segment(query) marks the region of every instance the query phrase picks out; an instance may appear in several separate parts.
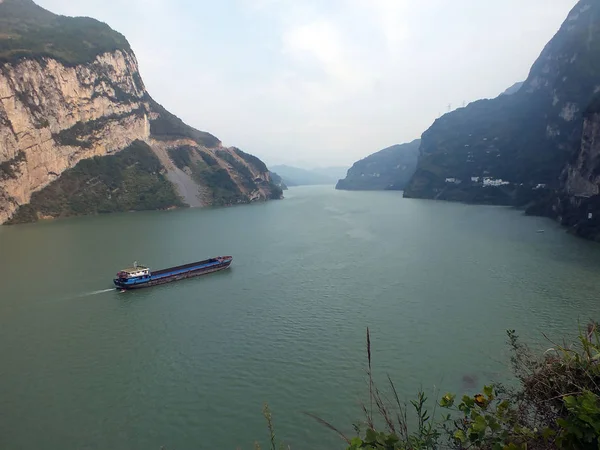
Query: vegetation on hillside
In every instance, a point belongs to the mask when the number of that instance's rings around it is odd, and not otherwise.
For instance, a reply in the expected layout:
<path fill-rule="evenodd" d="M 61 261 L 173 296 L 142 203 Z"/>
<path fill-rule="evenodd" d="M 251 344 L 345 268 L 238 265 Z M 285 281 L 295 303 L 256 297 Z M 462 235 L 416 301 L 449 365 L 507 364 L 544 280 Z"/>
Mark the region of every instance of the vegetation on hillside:
<path fill-rule="evenodd" d="M 241 162 L 230 153 L 227 151 L 221 150 L 217 150 L 216 154 L 220 158 L 228 163 L 237 173 L 244 188 L 250 191 L 257 189 L 257 186 L 254 180 L 254 176 L 250 170 L 245 164 Z"/>
<path fill-rule="evenodd" d="M 189 171 L 196 182 L 209 189 L 211 194 L 210 203 L 215 206 L 223 206 L 249 202 L 248 196 L 242 192 L 227 170 L 220 164 L 227 163 L 231 168 L 235 177 L 249 193 L 256 191 L 260 185 L 267 184 L 271 194 L 269 199 L 280 199 L 283 194 L 282 189 L 273 183 L 268 183 L 260 179 L 254 179 L 251 170 L 228 151 L 224 150 L 216 150 L 215 154 L 220 159 L 221 163 L 212 155 L 205 151 L 189 146 L 180 146 L 180 147 L 168 149 L 169 156 L 178 168 Z M 256 158 L 262 165 L 264 163 Z"/>
<path fill-rule="evenodd" d="M 283 192 L 284 188 L 280 185 L 279 185 L 272 181 L 269 185 L 270 193 L 269 199 L 274 200 L 278 200 L 283 198 Z"/>
<path fill-rule="evenodd" d="M 143 108 L 128 113 L 103 116 L 97 119 L 84 122 L 78 122 L 74 125 L 57 133 L 53 134 L 53 139 L 59 144 L 65 146 L 72 146 L 84 148 L 91 148 L 95 137 L 95 133 L 106 129 L 107 125 L 111 122 L 136 115 L 143 116 L 145 112 Z"/>
<path fill-rule="evenodd" d="M 242 151 L 238 148 L 233 147 L 235 153 L 247 163 L 254 167 L 258 172 L 263 173 L 268 172 L 268 168 L 264 162 L 255 156 Z"/>
<path fill-rule="evenodd" d="M 19 208 L 9 223 L 14 224 L 19 223 L 32 222 L 44 217 L 58 218 L 71 216 L 142 210 L 166 209 L 177 206 L 185 206 L 177 195 L 172 184 L 165 178 L 160 162 L 149 147 L 141 141 L 136 141 L 126 149 L 114 155 L 92 158 L 81 161 L 74 167 L 65 171 L 59 178 L 40 191 L 33 194 L 30 203 Z"/>
<path fill-rule="evenodd" d="M 355 434 L 348 435 L 329 423 L 317 417 L 317 421 L 339 435 L 345 442 L 348 450 L 434 450 L 443 448 L 461 450 L 544 450 L 548 449 L 571 450 L 591 450 L 600 448 L 600 333 L 597 324 L 593 323 L 580 331 L 577 342 L 567 346 L 552 342 L 552 347 L 541 355 L 536 354 L 520 341 L 515 331 L 508 331 L 508 342 L 512 352 L 511 363 L 517 382 L 515 388 L 499 384 L 484 386 L 479 394 L 458 396 L 452 393 L 445 394 L 438 401 L 433 411 L 428 410 L 428 399 L 422 391 L 408 405 L 400 399 L 394 383 L 388 376 L 388 390 L 383 390 L 373 381 L 370 334 L 367 328 L 367 352 L 369 388 L 369 401 L 363 405 L 365 420 L 354 425 Z M 269 449 L 276 450 L 277 446 L 271 413 L 266 405 L 264 411 L 269 433 Z M 282 443 L 279 448 L 286 448 Z"/>
<path fill-rule="evenodd" d="M 222 168 L 212 156 L 200 151 L 203 160 L 197 162 L 191 167 L 193 178 L 200 184 L 210 188 L 212 197 L 211 204 L 215 206 L 222 206 L 248 202 L 248 198 L 240 191 L 237 185 L 232 179 L 226 169 Z"/>
<path fill-rule="evenodd" d="M 189 139 L 193 140 L 199 145 L 209 148 L 214 148 L 219 146 L 221 142 L 214 136 L 208 133 L 197 130 L 186 124 L 180 119 L 168 111 L 161 105 L 149 98 L 151 110 L 159 115 L 150 121 L 151 127 L 151 133 L 154 138 L 160 140 Z"/>
<path fill-rule="evenodd" d="M 221 166 L 216 158 L 206 152 L 190 146 L 183 146 L 167 150 L 169 155 L 175 164 L 181 169 L 190 171 L 193 179 L 201 185 L 209 189 L 211 194 L 210 203 L 215 206 L 222 206 L 248 202 L 248 198 L 241 192 L 237 185 L 232 179 L 226 169 Z"/>
<path fill-rule="evenodd" d="M 26 155 L 23 151 L 19 151 L 15 157 L 4 162 L 0 163 L 0 181 L 6 180 L 11 178 L 14 179 L 18 178 L 19 170 L 19 166 L 22 162 L 26 161 Z"/>
<path fill-rule="evenodd" d="M 0 63 L 12 63 L 24 58 L 37 58 L 48 57 L 56 59 L 69 66 L 91 62 L 100 54 L 117 50 L 130 50 L 130 45 L 124 36 L 113 30 L 107 25 L 94 19 L 81 17 L 75 18 L 56 15 L 38 6 L 32 0 L 4 0 L 0 5 Z"/>
<path fill-rule="evenodd" d="M 283 191 L 288 189 L 288 187 L 284 181 L 283 180 L 281 176 L 274 172 L 270 172 L 272 183 Z"/>
<path fill-rule="evenodd" d="M 184 170 L 186 167 L 189 168 L 192 166 L 192 153 L 196 151 L 194 147 L 188 146 L 179 146 L 181 147 L 169 148 L 167 151 L 171 160 L 178 168 Z"/>

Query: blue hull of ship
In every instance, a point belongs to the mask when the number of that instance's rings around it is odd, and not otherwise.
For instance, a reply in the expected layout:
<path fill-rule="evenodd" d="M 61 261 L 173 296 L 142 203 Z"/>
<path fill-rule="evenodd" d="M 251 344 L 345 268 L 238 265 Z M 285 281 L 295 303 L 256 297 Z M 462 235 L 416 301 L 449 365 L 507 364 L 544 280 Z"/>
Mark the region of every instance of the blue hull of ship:
<path fill-rule="evenodd" d="M 212 259 L 166 269 L 151 273 L 150 277 L 145 278 L 141 277 L 139 278 L 125 279 L 117 278 L 113 280 L 116 288 L 126 290 L 145 288 L 180 280 L 199 276 L 215 272 L 229 268 L 232 262 L 232 257 L 227 257 L 222 260 Z"/>

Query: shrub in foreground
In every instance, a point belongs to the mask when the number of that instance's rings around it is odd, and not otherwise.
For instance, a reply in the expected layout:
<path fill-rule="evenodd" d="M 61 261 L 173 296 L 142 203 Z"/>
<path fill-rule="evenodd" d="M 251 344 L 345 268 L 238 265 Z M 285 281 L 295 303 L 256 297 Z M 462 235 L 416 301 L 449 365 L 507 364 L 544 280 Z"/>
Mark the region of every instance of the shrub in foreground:
<path fill-rule="evenodd" d="M 349 450 L 387 450 L 480 449 L 485 450 L 600 449 L 600 335 L 597 324 L 593 323 L 579 333 L 578 340 L 571 345 L 552 343 L 553 347 L 538 356 L 521 342 L 514 331 L 508 331 L 508 342 L 512 352 L 511 365 L 519 385 L 510 388 L 500 384 L 484 386 L 481 393 L 473 396 L 465 395 L 459 398 L 451 392 L 442 396 L 432 414 L 427 410 L 427 396 L 422 392 L 408 405 L 401 401 L 394 384 L 388 376 L 388 392 L 383 394 L 373 380 L 371 368 L 371 351 L 370 334 L 367 328 L 367 345 L 369 392 L 369 402 L 362 407 L 365 417 L 363 423 L 354 425 L 355 435 L 348 437 L 331 424 L 317 417 L 311 416 L 341 436 Z M 276 450 L 271 416 L 268 407 L 265 411 L 271 438 L 271 450 Z M 441 413 L 436 415 L 438 406 Z"/>

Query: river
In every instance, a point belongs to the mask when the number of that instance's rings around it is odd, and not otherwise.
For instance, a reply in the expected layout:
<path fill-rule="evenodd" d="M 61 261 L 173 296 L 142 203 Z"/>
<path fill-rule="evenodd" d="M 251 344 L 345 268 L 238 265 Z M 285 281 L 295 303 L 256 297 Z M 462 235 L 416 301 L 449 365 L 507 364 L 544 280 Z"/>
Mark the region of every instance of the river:
<path fill-rule="evenodd" d="M 0 229 L 0 448 L 9 450 L 120 449 L 251 449 L 256 439 L 267 445 L 267 432 L 260 408 L 267 401 L 272 409 L 277 434 L 295 449 L 343 449 L 343 443 L 332 433 L 302 413 L 313 412 L 348 432 L 361 417 L 359 401 L 367 399 L 365 333 L 370 326 L 375 376 L 380 380 L 388 372 L 408 399 L 421 387 L 433 395 L 436 390 L 467 390 L 495 379 L 506 379 L 508 371 L 505 330 L 513 329 L 530 341 L 549 347 L 540 333 L 554 337 L 573 336 L 579 321 L 600 317 L 600 246 L 571 236 L 550 220 L 525 216 L 513 209 L 404 199 L 399 192 L 339 192 L 330 187 L 302 187 L 286 191 L 286 200 L 229 208 L 133 213 L 69 219 Z M 110 288 L 115 273 L 135 260 L 156 269 L 225 254 L 235 256 L 229 271 L 124 294 Z"/>

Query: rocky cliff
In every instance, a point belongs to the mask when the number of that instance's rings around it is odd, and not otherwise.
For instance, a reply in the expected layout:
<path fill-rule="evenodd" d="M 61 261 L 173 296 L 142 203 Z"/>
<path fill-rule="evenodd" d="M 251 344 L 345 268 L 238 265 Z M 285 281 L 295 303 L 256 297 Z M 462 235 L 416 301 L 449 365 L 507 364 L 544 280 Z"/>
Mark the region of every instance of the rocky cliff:
<path fill-rule="evenodd" d="M 338 182 L 336 189 L 343 190 L 403 190 L 415 172 L 419 153 L 420 140 L 416 140 L 410 143 L 388 147 L 357 162 L 349 169 L 346 177 Z"/>
<path fill-rule="evenodd" d="M 60 182 L 62 174 L 87 159 L 115 154 L 137 143 L 145 143 L 159 163 L 155 168 L 157 184 L 168 179 L 177 194 L 169 207 L 184 203 L 193 206 L 247 202 L 281 197 L 281 190 L 271 183 L 269 171 L 261 161 L 234 148 L 225 148 L 216 137 L 188 126 L 153 100 L 147 92 L 140 76 L 136 59 L 125 38 L 105 25 L 92 19 L 57 16 L 39 7 L 29 0 L 0 0 L 0 223 L 7 221 L 22 207 L 30 202 L 32 195 Z M 142 183 L 130 183 L 128 189 L 139 190 L 137 198 L 152 194 L 154 188 Z M 30 207 L 25 216 L 31 219 L 53 216 Z M 132 166 L 137 164 L 136 157 L 147 156 L 143 151 L 133 152 L 133 158 L 125 159 Z M 64 205 L 59 210 L 61 216 L 79 213 Z M 100 190 L 98 201 L 103 203 L 110 192 Z M 205 156 L 211 160 L 210 169 L 200 165 Z M 79 169 L 77 177 L 91 177 L 89 171 Z M 173 156 L 188 154 L 184 164 Z M 94 184 L 94 179 L 82 179 L 83 184 Z M 130 209 L 140 207 L 133 202 Z M 112 210 L 109 201 L 106 212 Z"/>
<path fill-rule="evenodd" d="M 562 174 L 563 188 L 549 198 L 550 202 L 549 208 L 541 213 L 555 217 L 573 233 L 586 238 L 600 241 L 600 95 L 591 104 L 585 112 L 581 144 L 567 165 Z"/>
<path fill-rule="evenodd" d="M 582 0 L 577 3 L 558 32 L 545 48 L 533 66 L 527 79 L 521 88 L 512 95 L 502 95 L 495 99 L 479 101 L 441 117 L 423 134 L 418 167 L 405 193 L 407 197 L 433 198 L 482 203 L 527 205 L 547 195 L 547 190 L 561 189 L 561 173 L 571 157 L 578 149 L 582 134 L 584 118 L 583 114 L 595 93 L 600 90 L 600 3 L 596 0 Z"/>

